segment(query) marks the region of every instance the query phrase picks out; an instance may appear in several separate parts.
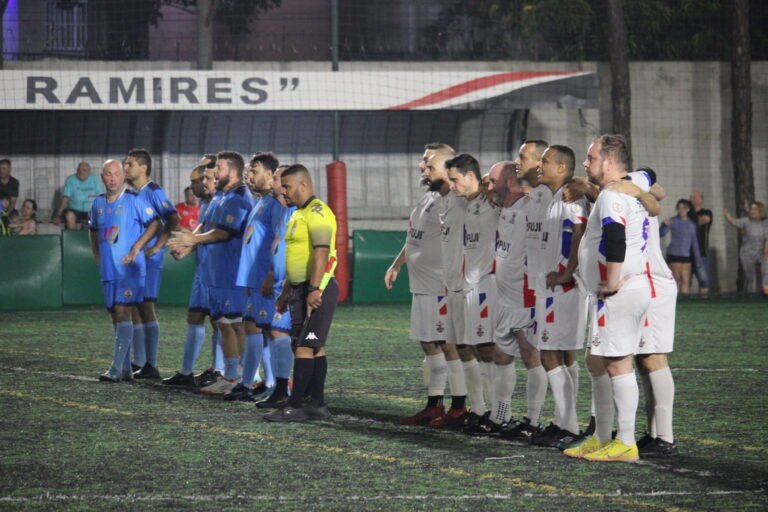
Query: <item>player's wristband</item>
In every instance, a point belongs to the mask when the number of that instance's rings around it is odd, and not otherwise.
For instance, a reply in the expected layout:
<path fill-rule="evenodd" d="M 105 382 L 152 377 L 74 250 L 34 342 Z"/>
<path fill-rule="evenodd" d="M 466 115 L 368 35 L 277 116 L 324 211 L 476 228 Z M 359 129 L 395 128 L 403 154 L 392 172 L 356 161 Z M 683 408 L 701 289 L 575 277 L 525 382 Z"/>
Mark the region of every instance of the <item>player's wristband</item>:
<path fill-rule="evenodd" d="M 307 289 L 309 293 L 316 291 L 322 291 L 321 288 L 310 284 L 310 285 L 307 286 Z"/>

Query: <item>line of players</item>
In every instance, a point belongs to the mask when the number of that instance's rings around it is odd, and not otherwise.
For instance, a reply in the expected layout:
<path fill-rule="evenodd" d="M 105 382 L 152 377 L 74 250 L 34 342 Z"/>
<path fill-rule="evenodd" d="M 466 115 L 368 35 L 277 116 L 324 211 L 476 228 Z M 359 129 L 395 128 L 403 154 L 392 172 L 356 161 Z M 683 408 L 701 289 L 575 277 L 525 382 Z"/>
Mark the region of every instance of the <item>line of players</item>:
<path fill-rule="evenodd" d="M 607 134 L 592 141 L 583 164 L 588 178 L 574 177 L 576 158 L 572 149 L 538 140 L 524 141 L 515 160 L 493 164 L 483 182 L 478 161 L 469 154 L 457 155 L 450 146 L 439 143 L 427 144 L 420 166 L 421 181 L 428 191 L 412 211 L 405 245 L 383 278 L 390 289 L 404 265 L 408 266 L 412 297 L 411 338 L 420 342 L 425 355 L 423 371 L 428 403 L 420 412 L 400 420 L 400 424 L 458 428 L 470 435 L 494 436 L 560 448 L 567 456 L 596 461 L 633 461 L 642 456 L 670 457 L 678 454 L 671 427 L 674 386 L 666 355 L 673 349 L 676 290 L 674 279 L 661 254 L 656 216 L 664 193 L 651 169 L 629 172 L 630 156 L 623 137 Z M 587 340 L 586 363 L 592 382 L 592 418 L 586 432 L 579 432 L 576 408 L 579 372 L 576 354 Z M 511 399 L 516 383 L 515 358 L 521 358 L 527 371 L 525 416 L 513 420 Z M 637 365 L 645 391 L 648 433 L 636 444 L 634 422 L 640 394 L 632 362 Z M 547 388 L 551 388 L 555 405 L 554 420 L 545 428 L 540 424 Z M 442 403 L 447 384 L 453 401 L 447 411 Z"/>
<path fill-rule="evenodd" d="M 190 176 L 192 192 L 201 199 L 200 225 L 194 232 L 178 231 L 178 216 L 160 186 L 150 180 L 151 158 L 147 150 L 130 150 L 123 162 L 108 160 L 101 171 L 107 192 L 95 200 L 90 216 L 91 247 L 100 267 L 107 309 L 111 313 L 115 331 L 115 347 L 112 365 L 99 379 L 110 383 L 138 379 L 160 379 L 157 363 L 159 330 L 154 309 L 161 281 L 163 256 L 166 245 L 177 260 L 196 252 L 196 270 L 188 309 L 187 328 L 181 369 L 161 383 L 168 386 L 198 388 L 202 394 L 221 395 L 228 401 L 256 401 L 259 408 L 282 410 L 287 404 L 294 357 L 290 333 L 292 329 L 290 312 L 278 312 L 278 301 L 286 302 L 291 287 L 281 296 L 286 275 L 286 229 L 297 206 L 288 202 L 281 186 L 282 173 L 291 174 L 301 194 L 314 198 L 306 170 L 301 166 L 280 166 L 273 152 L 257 152 L 246 166 L 241 154 L 231 151 L 205 155 Z M 214 329 L 211 344 L 211 366 L 197 376 L 192 373 L 205 340 L 205 317 L 209 315 Z M 325 417 L 330 415 L 322 399 L 309 407 L 310 416 Z M 264 367 L 265 378 L 254 390 L 254 383 L 260 363 Z M 140 320 L 131 321 L 132 315 L 140 315 Z M 325 383 L 311 383 L 316 389 Z"/>

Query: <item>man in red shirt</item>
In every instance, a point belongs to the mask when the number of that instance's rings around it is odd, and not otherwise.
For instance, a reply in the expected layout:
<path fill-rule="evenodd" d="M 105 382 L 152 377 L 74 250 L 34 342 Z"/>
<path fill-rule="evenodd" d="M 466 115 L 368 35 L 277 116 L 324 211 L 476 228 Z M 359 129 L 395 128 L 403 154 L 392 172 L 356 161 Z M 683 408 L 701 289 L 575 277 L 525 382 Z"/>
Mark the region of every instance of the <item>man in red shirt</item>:
<path fill-rule="evenodd" d="M 192 231 L 197 227 L 199 218 L 199 206 L 197 197 L 195 196 L 190 187 L 184 189 L 185 201 L 174 206 L 176 209 L 180 218 L 179 226 L 185 230 Z"/>

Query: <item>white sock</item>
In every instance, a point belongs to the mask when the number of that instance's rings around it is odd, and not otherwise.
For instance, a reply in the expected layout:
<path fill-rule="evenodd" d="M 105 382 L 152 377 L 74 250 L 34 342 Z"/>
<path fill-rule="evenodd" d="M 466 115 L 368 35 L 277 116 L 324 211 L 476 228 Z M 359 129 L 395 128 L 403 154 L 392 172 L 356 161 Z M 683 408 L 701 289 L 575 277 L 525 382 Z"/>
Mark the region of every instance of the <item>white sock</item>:
<path fill-rule="evenodd" d="M 441 352 L 437 354 L 425 356 L 430 370 L 430 376 L 429 383 L 427 387 L 428 392 L 428 396 L 444 395 L 447 380 L 448 366 L 444 354 Z"/>
<path fill-rule="evenodd" d="M 479 415 L 483 415 L 487 411 L 483 396 L 483 379 L 480 367 L 476 359 L 469 361 L 463 361 L 463 366 L 465 373 L 468 396 L 470 403 L 472 412 Z"/>
<path fill-rule="evenodd" d="M 541 413 L 546 398 L 546 394 L 548 387 L 548 376 L 542 365 L 527 370 L 526 399 L 526 416 L 531 422 L 531 426 L 539 426 Z"/>
<path fill-rule="evenodd" d="M 606 373 L 597 377 L 591 376 L 593 401 L 595 410 L 595 416 L 596 426 L 595 434 L 600 442 L 606 442 L 611 441 L 614 418 L 614 406 L 612 382 L 610 378 Z"/>
<path fill-rule="evenodd" d="M 647 431 L 650 436 L 654 438 L 656 437 L 656 427 L 654 410 L 655 406 L 655 398 L 649 374 L 641 373 L 640 378 L 643 388 L 645 401 L 644 401 L 647 424 Z"/>
<path fill-rule="evenodd" d="M 467 386 L 464 372 L 464 368 L 460 359 L 447 361 L 448 369 L 448 380 L 450 391 L 452 397 L 467 396 Z"/>
<path fill-rule="evenodd" d="M 488 404 L 492 404 L 494 400 L 494 384 L 495 364 L 492 362 L 480 362 L 481 369 L 483 377 L 483 387 L 485 403 Z"/>
<path fill-rule="evenodd" d="M 422 362 L 422 374 L 423 378 L 424 388 L 428 388 L 429 387 L 430 379 L 430 371 L 429 364 L 428 364 L 426 356 L 425 357 Z"/>
<path fill-rule="evenodd" d="M 508 422 L 511 418 L 511 399 L 516 383 L 516 372 L 515 363 L 504 365 L 496 365 L 494 372 L 494 396 L 492 409 L 490 419 L 497 424 L 503 424 Z"/>
<path fill-rule="evenodd" d="M 573 386 L 573 404 L 576 404 L 578 396 L 579 390 L 579 380 L 580 366 L 576 360 L 572 365 L 566 367 L 569 375 L 570 375 Z"/>
<path fill-rule="evenodd" d="M 634 370 L 631 373 L 619 375 L 611 378 L 614 400 L 616 408 L 617 432 L 617 439 L 621 440 L 628 446 L 635 444 L 635 427 L 636 413 L 639 401 L 639 389 Z"/>
<path fill-rule="evenodd" d="M 673 411 L 675 388 L 673 377 L 669 367 L 665 367 L 648 374 L 653 390 L 655 405 L 654 411 L 655 425 L 657 431 L 654 435 L 670 443 L 674 442 L 673 427 Z"/>
<path fill-rule="evenodd" d="M 564 365 L 555 368 L 547 372 L 555 403 L 555 424 L 561 428 L 572 433 L 578 433 L 578 427 L 575 416 L 575 405 L 573 402 L 573 385 L 569 373 Z"/>

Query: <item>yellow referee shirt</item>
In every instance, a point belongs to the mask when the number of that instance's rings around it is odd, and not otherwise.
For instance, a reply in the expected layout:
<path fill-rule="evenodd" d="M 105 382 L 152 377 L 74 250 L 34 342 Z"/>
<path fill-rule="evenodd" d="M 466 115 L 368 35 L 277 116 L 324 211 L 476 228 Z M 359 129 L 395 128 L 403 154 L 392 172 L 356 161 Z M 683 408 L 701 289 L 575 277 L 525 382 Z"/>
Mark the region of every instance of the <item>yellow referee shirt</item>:
<path fill-rule="evenodd" d="M 325 273 L 332 273 L 335 268 L 336 258 L 335 242 L 337 227 L 335 216 L 327 204 L 313 196 L 309 201 L 294 211 L 288 223 L 285 236 L 286 248 L 286 273 L 288 281 L 292 284 L 298 284 L 310 280 L 312 271 L 313 248 L 329 247 L 329 263 Z"/>

